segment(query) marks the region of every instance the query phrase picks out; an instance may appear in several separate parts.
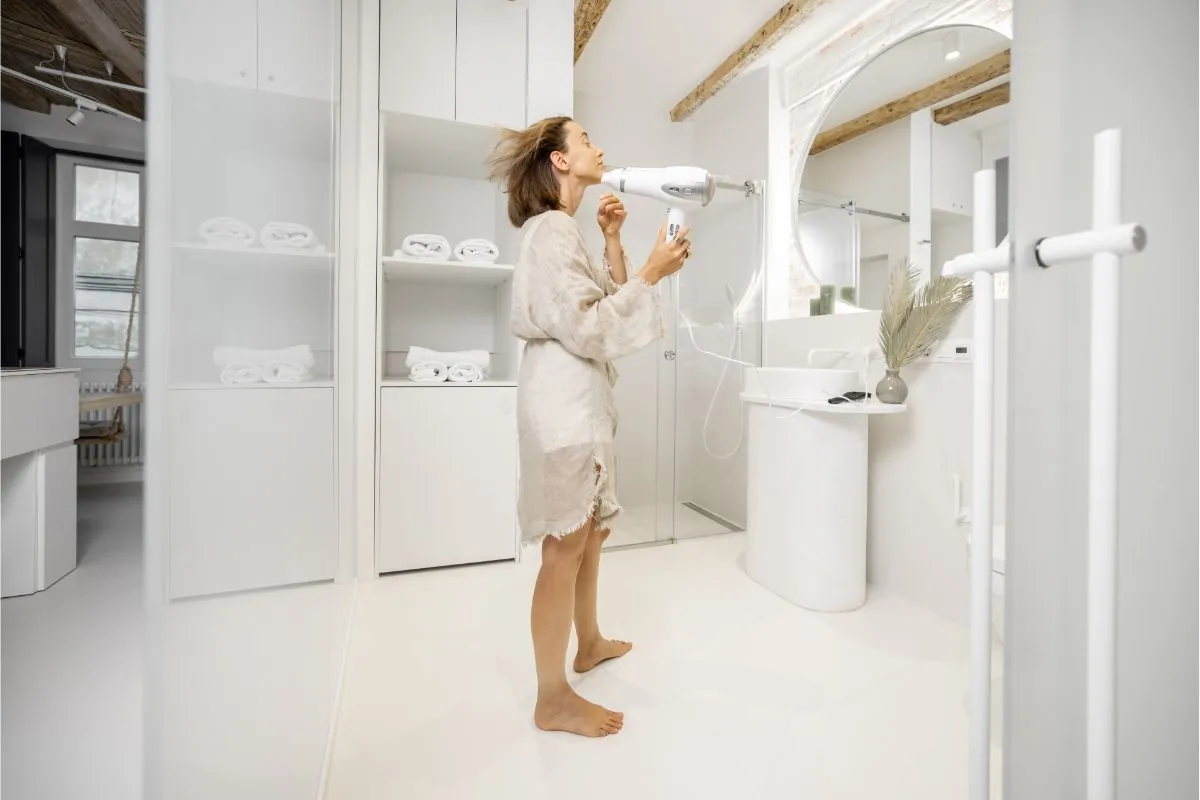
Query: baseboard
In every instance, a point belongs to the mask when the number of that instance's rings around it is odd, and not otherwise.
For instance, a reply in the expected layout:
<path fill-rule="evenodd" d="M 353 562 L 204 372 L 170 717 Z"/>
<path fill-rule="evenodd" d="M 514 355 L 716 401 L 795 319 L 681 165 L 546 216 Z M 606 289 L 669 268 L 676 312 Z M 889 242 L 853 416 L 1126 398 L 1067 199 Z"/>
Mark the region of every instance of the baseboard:
<path fill-rule="evenodd" d="M 359 582 L 355 580 L 352 592 L 346 630 L 336 683 L 335 693 L 317 796 L 317 800 L 325 800 L 328 790 L 338 724 L 345 682 L 358 599 Z"/>
<path fill-rule="evenodd" d="M 78 477 L 77 481 L 80 486 L 134 483 L 144 481 L 143 466 L 138 466 L 81 467 L 78 471 Z"/>

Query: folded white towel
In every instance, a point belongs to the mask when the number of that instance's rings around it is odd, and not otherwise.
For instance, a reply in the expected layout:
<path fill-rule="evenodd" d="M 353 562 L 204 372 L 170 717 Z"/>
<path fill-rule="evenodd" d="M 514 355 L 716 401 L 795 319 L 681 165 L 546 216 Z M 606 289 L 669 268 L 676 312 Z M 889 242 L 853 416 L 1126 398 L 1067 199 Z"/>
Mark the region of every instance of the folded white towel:
<path fill-rule="evenodd" d="M 324 249 L 320 244 L 314 232 L 309 228 L 299 223 L 285 222 L 269 222 L 259 234 L 264 248 L 271 250 L 283 250 Z"/>
<path fill-rule="evenodd" d="M 271 384 L 298 383 L 306 382 L 312 378 L 311 369 L 301 363 L 293 361 L 286 361 L 274 360 L 266 363 L 262 369 L 264 382 Z"/>
<path fill-rule="evenodd" d="M 446 364 L 434 361 L 427 361 L 415 364 L 410 367 L 409 379 L 414 382 L 423 383 L 437 383 L 446 382 L 448 375 Z"/>
<path fill-rule="evenodd" d="M 461 261 L 471 263 L 494 263 L 499 257 L 498 247 L 487 239 L 468 239 L 458 244 L 454 250 L 455 257 Z"/>
<path fill-rule="evenodd" d="M 260 350 L 231 346 L 217 346 L 212 353 L 215 366 L 223 369 L 225 365 L 234 362 L 249 362 L 263 367 L 272 362 L 284 362 L 297 364 L 304 368 L 311 370 L 315 363 L 314 355 L 309 345 L 299 345 L 275 350 Z"/>
<path fill-rule="evenodd" d="M 235 361 L 226 362 L 221 368 L 220 381 L 225 384 L 235 385 L 259 383 L 263 381 L 264 373 L 263 367 L 256 363 L 248 361 Z"/>
<path fill-rule="evenodd" d="M 477 350 L 454 352 L 440 352 L 417 346 L 410 346 L 406 360 L 406 365 L 410 368 L 419 363 L 426 362 L 434 362 L 446 365 L 468 363 L 475 364 L 485 375 L 490 369 L 490 354 L 483 350 Z"/>
<path fill-rule="evenodd" d="M 448 378 L 450 382 L 457 383 L 472 383 L 484 381 L 484 373 L 476 364 L 468 362 L 452 364 L 448 370 Z"/>
<path fill-rule="evenodd" d="M 255 241 L 256 233 L 248 224 L 231 217 L 218 217 L 206 220 L 199 225 L 198 233 L 208 246 L 231 248 L 247 248 Z"/>
<path fill-rule="evenodd" d="M 423 260 L 448 260 L 452 252 L 451 247 L 447 239 L 439 235 L 431 234 L 413 234 L 405 237 L 400 248 L 400 252 L 406 255 Z"/>

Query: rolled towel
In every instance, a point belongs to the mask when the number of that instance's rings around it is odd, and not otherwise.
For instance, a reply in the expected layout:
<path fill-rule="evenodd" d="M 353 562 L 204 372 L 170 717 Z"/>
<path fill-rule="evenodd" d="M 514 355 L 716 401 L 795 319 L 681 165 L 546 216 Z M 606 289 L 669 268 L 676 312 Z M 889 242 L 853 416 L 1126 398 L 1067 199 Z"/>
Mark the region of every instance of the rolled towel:
<path fill-rule="evenodd" d="M 231 248 L 246 248 L 253 244 L 256 238 L 256 232 L 247 224 L 232 217 L 219 217 L 206 220 L 199 226 L 198 233 L 200 237 L 208 246 Z"/>
<path fill-rule="evenodd" d="M 448 370 L 448 378 L 450 382 L 457 383 L 472 383 L 484 381 L 484 373 L 476 364 L 468 362 L 463 362 L 451 365 Z"/>
<path fill-rule="evenodd" d="M 264 383 L 273 384 L 301 383 L 312 379 L 311 369 L 299 362 L 274 360 L 266 363 L 262 369 Z"/>
<path fill-rule="evenodd" d="M 299 223 L 285 222 L 269 222 L 259 234 L 264 248 L 271 250 L 292 250 L 317 249 L 319 244 L 315 233 L 309 228 Z"/>
<path fill-rule="evenodd" d="M 220 379 L 223 384 L 234 385 L 251 384 L 263 382 L 264 372 L 262 365 L 248 361 L 235 361 L 226 362 L 221 368 Z"/>
<path fill-rule="evenodd" d="M 400 248 L 400 253 L 423 260 L 448 260 L 452 252 L 451 247 L 447 239 L 439 235 L 431 234 L 413 234 L 405 237 Z"/>
<path fill-rule="evenodd" d="M 487 239 L 468 239 L 458 244 L 454 250 L 455 257 L 461 261 L 471 263 L 494 263 L 499 257 L 498 247 Z"/>
<path fill-rule="evenodd" d="M 409 380 L 420 383 L 441 383 L 447 381 L 448 371 L 444 363 L 433 361 L 426 361 L 412 365 L 410 369 Z"/>
<path fill-rule="evenodd" d="M 490 355 L 487 351 L 479 350 L 452 352 L 440 352 L 417 346 L 410 346 L 405 364 L 411 369 L 416 364 L 430 361 L 440 363 L 444 365 L 470 363 L 476 366 L 486 375 L 490 370 Z"/>
<path fill-rule="evenodd" d="M 233 346 L 217 346 L 213 352 L 213 361 L 217 367 L 223 369 L 227 364 L 235 362 L 249 362 L 263 367 L 272 362 L 284 362 L 296 364 L 311 371 L 315 361 L 310 345 L 298 345 L 274 350 L 258 350 Z"/>

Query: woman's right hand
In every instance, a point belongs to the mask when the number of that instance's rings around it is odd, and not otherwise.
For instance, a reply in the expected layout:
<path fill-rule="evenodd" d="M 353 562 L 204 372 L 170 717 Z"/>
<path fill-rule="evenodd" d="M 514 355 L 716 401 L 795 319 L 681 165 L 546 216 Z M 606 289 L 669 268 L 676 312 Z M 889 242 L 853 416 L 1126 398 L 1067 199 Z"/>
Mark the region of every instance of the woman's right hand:
<path fill-rule="evenodd" d="M 665 278 L 675 274 L 683 267 L 685 261 L 690 255 L 690 227 L 681 228 L 676 237 L 670 241 L 666 241 L 667 227 L 665 222 L 660 230 L 654 247 L 639 277 L 652 285 Z"/>

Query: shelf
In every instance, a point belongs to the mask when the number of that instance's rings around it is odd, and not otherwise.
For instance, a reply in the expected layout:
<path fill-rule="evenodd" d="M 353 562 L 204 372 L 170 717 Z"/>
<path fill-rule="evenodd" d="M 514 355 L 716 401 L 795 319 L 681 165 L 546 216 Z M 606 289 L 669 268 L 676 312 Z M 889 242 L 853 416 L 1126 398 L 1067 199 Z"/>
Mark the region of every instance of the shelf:
<path fill-rule="evenodd" d="M 512 278 L 513 265 L 497 264 L 483 264 L 458 261 L 424 261 L 403 257 L 390 256 L 380 259 L 386 279 L 400 282 L 426 284 L 451 284 L 485 286 L 497 286 Z"/>
<path fill-rule="evenodd" d="M 381 388 L 413 387 L 420 388 L 445 388 L 454 387 L 458 388 L 477 387 L 506 388 L 514 388 L 518 386 L 517 381 L 488 380 L 472 383 L 453 383 L 449 382 L 433 383 L 425 383 L 413 382 L 406 378 L 384 377 L 379 384 Z"/>
<path fill-rule="evenodd" d="M 488 158 L 499 139 L 499 128 L 388 111 L 381 111 L 384 122 L 384 148 L 387 154 L 388 171 L 410 172 L 487 181 L 489 173 Z"/>
<path fill-rule="evenodd" d="M 324 389 L 333 388 L 334 382 L 329 377 L 305 382 L 293 383 L 273 383 L 227 384 L 217 381 L 182 382 L 170 385 L 170 390 L 175 391 L 216 390 L 275 390 L 320 388 Z"/>
<path fill-rule="evenodd" d="M 232 247 L 212 246 L 204 243 L 184 242 L 172 243 L 172 250 L 196 251 L 227 257 L 233 255 L 243 256 L 253 259 L 259 259 L 265 262 L 271 261 L 280 262 L 291 260 L 310 262 L 315 266 L 320 266 L 322 262 L 329 266 L 337 255 L 332 252 L 317 252 L 305 250 L 270 250 L 256 246 L 242 248 Z"/>

